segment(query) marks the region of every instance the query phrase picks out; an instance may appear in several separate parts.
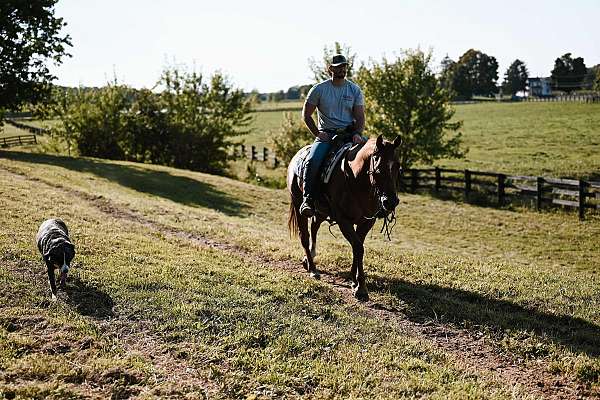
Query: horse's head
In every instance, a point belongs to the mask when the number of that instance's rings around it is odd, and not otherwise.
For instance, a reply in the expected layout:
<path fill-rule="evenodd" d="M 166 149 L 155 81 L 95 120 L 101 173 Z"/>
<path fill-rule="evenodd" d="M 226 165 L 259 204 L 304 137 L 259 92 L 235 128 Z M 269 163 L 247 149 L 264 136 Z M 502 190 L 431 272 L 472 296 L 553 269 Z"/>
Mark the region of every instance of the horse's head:
<path fill-rule="evenodd" d="M 379 135 L 375 142 L 374 150 L 371 156 L 369 171 L 371 178 L 371 183 L 375 188 L 382 208 L 386 215 L 393 211 L 399 202 L 396 185 L 398 178 L 400 167 L 400 163 L 395 150 L 401 143 L 401 137 L 397 136 L 393 142 L 385 140 L 382 135 Z"/>

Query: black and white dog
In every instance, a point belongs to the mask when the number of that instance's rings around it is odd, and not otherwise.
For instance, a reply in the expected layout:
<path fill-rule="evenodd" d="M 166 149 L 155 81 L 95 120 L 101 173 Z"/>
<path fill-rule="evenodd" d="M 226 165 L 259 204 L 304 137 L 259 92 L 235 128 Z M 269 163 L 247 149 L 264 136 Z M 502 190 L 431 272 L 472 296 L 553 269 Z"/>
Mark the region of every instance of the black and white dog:
<path fill-rule="evenodd" d="M 67 226 L 61 219 L 48 219 L 42 223 L 36 236 L 37 245 L 40 252 L 47 267 L 47 271 L 52 293 L 52 299 L 56 299 L 57 292 L 54 269 L 56 268 L 60 269 L 60 287 L 64 288 L 71 261 L 75 255 L 75 248 L 69 239 Z"/>

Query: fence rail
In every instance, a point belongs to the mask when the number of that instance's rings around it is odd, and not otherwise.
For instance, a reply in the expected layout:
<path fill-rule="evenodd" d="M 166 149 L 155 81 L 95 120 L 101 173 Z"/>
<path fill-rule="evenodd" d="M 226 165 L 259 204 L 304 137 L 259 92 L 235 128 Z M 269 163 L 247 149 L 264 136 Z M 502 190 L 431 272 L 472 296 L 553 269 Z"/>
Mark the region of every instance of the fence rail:
<path fill-rule="evenodd" d="M 580 220 L 584 220 L 586 209 L 600 209 L 600 182 L 593 182 L 581 180 L 550 178 L 546 177 L 507 175 L 499 173 L 436 168 L 429 169 L 410 169 L 402 172 L 400 176 L 400 190 L 415 192 L 420 189 L 429 189 L 437 192 L 442 190 L 462 192 L 466 199 L 476 192 L 494 196 L 498 205 L 503 205 L 514 199 L 535 201 L 535 207 L 539 210 L 547 206 L 559 206 L 577 208 Z"/>
<path fill-rule="evenodd" d="M 22 145 L 37 144 L 37 140 L 35 135 L 19 135 L 17 136 L 13 136 L 0 138 L 0 147 L 6 147 Z"/>
<path fill-rule="evenodd" d="M 5 122 L 13 126 L 27 131 L 35 135 L 43 135 L 48 133 L 50 131 L 47 129 L 41 128 L 26 124 L 17 121 L 13 119 L 6 119 Z"/>

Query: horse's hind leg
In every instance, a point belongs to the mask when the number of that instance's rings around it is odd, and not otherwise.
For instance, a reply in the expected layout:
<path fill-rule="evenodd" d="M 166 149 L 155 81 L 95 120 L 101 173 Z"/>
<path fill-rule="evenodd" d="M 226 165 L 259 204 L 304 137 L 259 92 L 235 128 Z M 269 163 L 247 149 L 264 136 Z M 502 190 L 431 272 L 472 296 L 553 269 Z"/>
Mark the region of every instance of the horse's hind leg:
<path fill-rule="evenodd" d="M 310 251 L 313 259 L 313 261 L 317 254 L 317 236 L 320 226 L 324 220 L 324 219 L 318 216 L 313 219 L 311 223 L 310 238 Z"/>
<path fill-rule="evenodd" d="M 308 225 L 308 218 L 307 218 L 299 214 L 298 221 L 298 225 L 300 236 L 301 243 L 303 248 L 305 252 L 305 256 L 302 262 L 305 267 L 312 277 L 318 278 L 319 276 L 315 266 L 313 257 L 310 250 L 309 241 L 310 239 Z"/>

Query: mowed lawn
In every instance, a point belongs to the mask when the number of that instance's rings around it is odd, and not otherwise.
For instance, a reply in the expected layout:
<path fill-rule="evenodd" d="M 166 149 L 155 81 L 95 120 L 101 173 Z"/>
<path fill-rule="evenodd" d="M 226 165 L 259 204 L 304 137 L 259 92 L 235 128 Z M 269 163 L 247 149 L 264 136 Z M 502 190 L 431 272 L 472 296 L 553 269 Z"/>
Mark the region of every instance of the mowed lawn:
<path fill-rule="evenodd" d="M 541 103 L 488 103 L 455 105 L 455 119 L 465 122 L 462 131 L 464 144 L 469 150 L 466 158 L 457 160 L 440 160 L 435 164 L 443 167 L 502 173 L 516 175 L 536 175 L 554 177 L 568 177 L 600 180 L 600 104 L 589 104 L 573 102 Z M 280 128 L 284 113 L 280 111 L 255 112 L 250 134 L 242 138 L 248 145 L 267 146 L 267 139 L 270 134 Z M 300 108 L 291 114 L 300 119 Z M 376 133 L 367 128 L 367 132 L 372 135 Z"/>
<path fill-rule="evenodd" d="M 600 301 L 599 250 L 600 218 L 593 215 L 583 223 L 565 213 L 499 210 L 412 195 L 402 195 L 391 243 L 382 238 L 378 223 L 366 243 L 365 269 L 372 302 L 378 309 L 395 310 L 397 317 L 381 319 L 325 282 L 308 279 L 298 264 L 302 253 L 297 239 L 288 237 L 286 226 L 288 196 L 285 190 L 268 189 L 216 176 L 151 165 L 0 151 L 0 190 L 3 211 L 0 215 L 0 392 L 15 396 L 182 396 L 192 393 L 209 397 L 412 398 L 533 398 L 527 390 L 484 369 L 466 368 L 459 355 L 446 353 L 438 345 L 404 330 L 401 321 L 457 329 L 484 342 L 522 368 L 536 368 L 573 381 L 587 395 L 597 395 L 600 382 Z M 67 291 L 57 303 L 50 302 L 46 278 L 32 239 L 39 224 L 48 216 L 60 216 L 68 223 L 78 250 Z M 328 275 L 346 277 L 350 266 L 350 249 L 335 227 L 331 237 L 325 226 L 320 236 L 318 267 Z"/>

